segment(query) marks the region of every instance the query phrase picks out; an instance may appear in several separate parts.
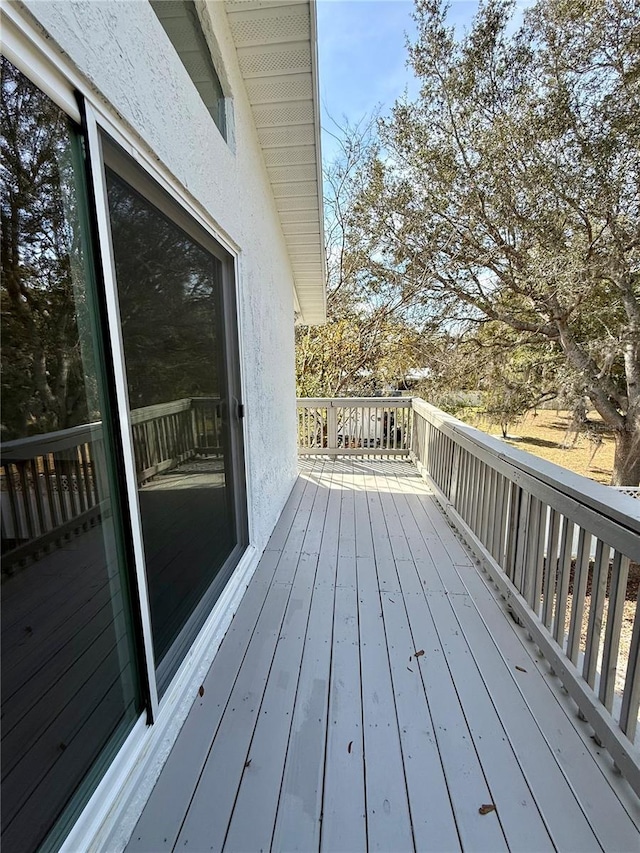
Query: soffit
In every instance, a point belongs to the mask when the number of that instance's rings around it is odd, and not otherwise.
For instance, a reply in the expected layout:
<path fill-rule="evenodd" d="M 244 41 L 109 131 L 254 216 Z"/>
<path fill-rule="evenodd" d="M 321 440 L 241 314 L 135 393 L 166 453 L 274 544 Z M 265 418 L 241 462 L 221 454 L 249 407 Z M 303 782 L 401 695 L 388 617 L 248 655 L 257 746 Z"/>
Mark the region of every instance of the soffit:
<path fill-rule="evenodd" d="M 321 164 L 315 0 L 226 0 L 225 5 L 258 135 L 292 265 L 301 321 L 305 323 L 323 323 L 326 318 L 326 299 Z"/>

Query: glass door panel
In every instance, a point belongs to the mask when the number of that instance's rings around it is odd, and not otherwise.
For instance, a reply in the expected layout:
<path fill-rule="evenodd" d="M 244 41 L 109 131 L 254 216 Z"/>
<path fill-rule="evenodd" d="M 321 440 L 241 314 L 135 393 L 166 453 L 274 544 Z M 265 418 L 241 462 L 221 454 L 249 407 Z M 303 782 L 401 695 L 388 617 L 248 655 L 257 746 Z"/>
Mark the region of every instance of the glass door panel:
<path fill-rule="evenodd" d="M 36 849 L 58 821 L 54 834 L 59 837 L 89 796 L 107 762 L 130 731 L 142 708 L 134 643 L 123 531 L 119 524 L 118 486 L 112 462 L 114 455 L 91 256 L 80 136 L 67 116 L 8 61 L 2 57 L 1 115 L 2 139 L 2 460 L 0 506 L 2 517 L 2 848 L 16 852 Z"/>
<path fill-rule="evenodd" d="M 231 418 L 224 320 L 224 280 L 230 261 L 181 227 L 186 215 L 120 153 L 105 141 L 107 189 L 127 379 L 159 693 L 163 692 L 233 568 L 233 555 L 240 539 L 234 505 L 234 482 L 231 454 Z"/>

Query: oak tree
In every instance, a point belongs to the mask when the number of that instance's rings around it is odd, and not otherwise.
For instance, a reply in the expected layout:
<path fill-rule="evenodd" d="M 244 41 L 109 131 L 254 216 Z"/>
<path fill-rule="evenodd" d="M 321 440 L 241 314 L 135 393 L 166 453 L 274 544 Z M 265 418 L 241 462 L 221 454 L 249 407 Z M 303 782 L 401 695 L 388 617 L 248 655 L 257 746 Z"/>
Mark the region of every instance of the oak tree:
<path fill-rule="evenodd" d="M 587 396 L 617 440 L 612 484 L 639 484 L 640 472 L 640 49 L 638 40 L 639 0 L 543 0 L 526 11 L 522 26 L 512 31 L 512 2 L 490 0 L 482 4 L 471 28 L 459 39 L 446 21 L 446 7 L 438 0 L 416 0 L 417 38 L 408 55 L 422 88 L 416 102 L 399 101 L 381 130 L 382 147 L 369 156 L 364 189 L 353 208 L 354 223 L 364 240 L 360 248 L 380 278 L 383 265 L 400 293 L 419 291 L 426 316 L 439 315 L 450 325 L 489 322 L 528 336 L 561 354 L 577 393 Z"/>

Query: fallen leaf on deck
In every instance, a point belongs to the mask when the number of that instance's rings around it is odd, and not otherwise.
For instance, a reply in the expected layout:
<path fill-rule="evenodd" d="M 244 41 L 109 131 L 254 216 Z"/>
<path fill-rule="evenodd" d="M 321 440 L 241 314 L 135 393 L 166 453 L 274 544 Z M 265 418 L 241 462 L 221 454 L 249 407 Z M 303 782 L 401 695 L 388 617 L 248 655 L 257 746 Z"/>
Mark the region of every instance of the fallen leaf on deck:
<path fill-rule="evenodd" d="M 422 650 L 416 651 L 414 652 L 414 656 L 417 658 L 424 655 L 425 653 L 423 649 Z"/>
<path fill-rule="evenodd" d="M 516 665 L 515 668 L 518 671 L 526 673 L 527 671 L 526 669 L 520 666 Z"/>
<path fill-rule="evenodd" d="M 495 811 L 496 809 L 495 804 L 483 804 L 479 809 L 479 814 L 484 815 Z"/>
<path fill-rule="evenodd" d="M 204 694 L 205 690 L 203 685 L 201 685 L 198 692 L 199 692 L 199 696 L 202 697 Z"/>
<path fill-rule="evenodd" d="M 353 741 L 350 741 L 348 745 L 348 751 L 349 755 L 351 753 Z"/>
<path fill-rule="evenodd" d="M 250 759 L 246 761 L 244 767 L 247 768 L 251 765 L 251 759 Z"/>

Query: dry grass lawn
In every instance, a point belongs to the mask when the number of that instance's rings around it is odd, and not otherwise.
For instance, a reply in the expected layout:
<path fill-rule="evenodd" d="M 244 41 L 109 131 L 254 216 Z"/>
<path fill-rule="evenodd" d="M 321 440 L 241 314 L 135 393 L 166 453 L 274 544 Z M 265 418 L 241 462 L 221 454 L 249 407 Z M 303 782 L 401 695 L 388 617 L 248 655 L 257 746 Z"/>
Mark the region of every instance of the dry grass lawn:
<path fill-rule="evenodd" d="M 568 437 L 566 450 L 562 446 L 571 422 L 571 413 L 566 411 L 541 410 L 527 413 L 519 422 L 510 425 L 508 443 L 521 449 L 606 485 L 610 484 L 614 455 L 614 439 L 611 432 L 602 434 L 603 442 L 596 450 L 594 443 L 583 433 L 579 434 L 573 447 L 574 434 Z M 466 422 L 492 435 L 501 435 L 500 427 L 475 413 L 461 416 Z M 590 421 L 602 423 L 600 416 L 595 412 L 590 412 L 588 416 Z M 595 457 L 590 461 L 595 448 Z"/>

